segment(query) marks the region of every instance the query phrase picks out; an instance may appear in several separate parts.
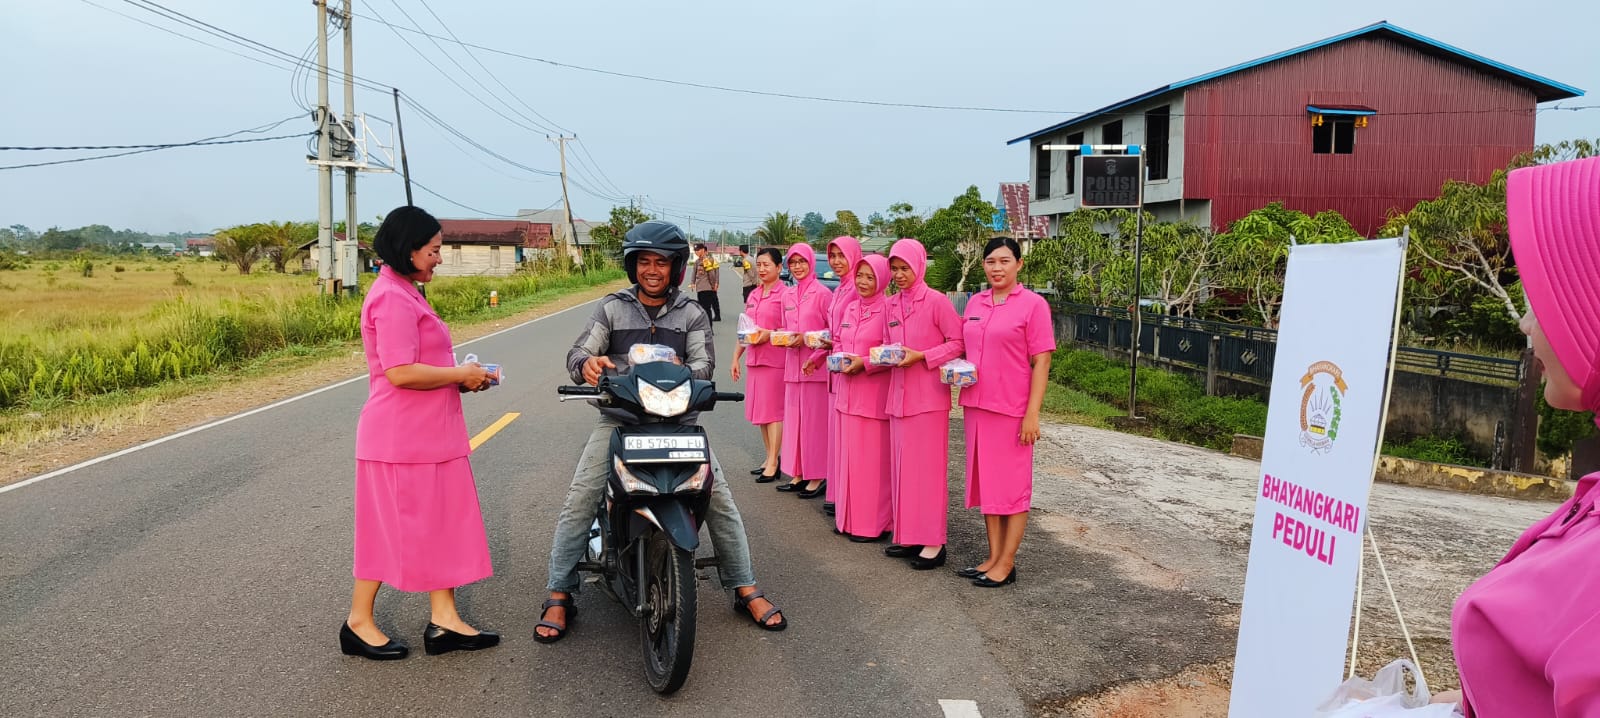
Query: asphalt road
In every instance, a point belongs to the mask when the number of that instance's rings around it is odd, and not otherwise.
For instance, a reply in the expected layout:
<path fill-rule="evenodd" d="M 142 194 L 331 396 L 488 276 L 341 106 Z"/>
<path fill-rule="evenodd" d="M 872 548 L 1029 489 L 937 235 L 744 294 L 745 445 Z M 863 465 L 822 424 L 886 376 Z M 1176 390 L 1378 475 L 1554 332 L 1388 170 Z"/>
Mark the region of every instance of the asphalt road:
<path fill-rule="evenodd" d="M 852 544 L 832 534 L 819 506 L 754 483 L 746 472 L 760 452 L 760 440 L 735 404 L 703 416 L 745 517 L 759 581 L 793 623 L 786 633 L 766 633 L 729 610 L 728 598 L 711 579 L 700 581 L 699 637 L 690 682 L 674 697 L 658 698 L 643 681 L 637 624 L 597 589 L 580 595 L 581 617 L 568 639 L 548 647 L 532 641 L 553 528 L 577 454 L 596 414 L 586 403 L 557 404 L 553 388 L 566 380 L 562 359 L 591 309 L 588 305 L 474 342 L 469 350 L 503 365 L 508 379 L 494 390 L 465 397 L 469 430 L 477 433 L 509 413 L 521 413 L 472 455 L 497 574 L 460 592 L 463 614 L 478 627 L 502 631 L 505 643 L 489 651 L 430 657 L 420 651 L 427 597 L 384 590 L 378 600 L 379 624 L 415 649 L 405 662 L 377 663 L 340 655 L 335 637 L 349 601 L 354 427 L 366 390 L 360 380 L 0 495 L 0 716 L 478 715 L 631 716 L 639 715 L 934 716 L 971 707 L 941 707 L 940 700 L 973 701 L 984 716 L 1020 716 L 1052 674 L 1073 675 L 1034 634 L 1024 656 L 999 635 L 1050 626 L 1049 590 L 1028 594 L 973 589 L 947 571 L 916 572 L 881 556 L 881 546 Z M 739 288 L 723 289 L 727 317 L 717 328 L 719 386 L 727 389 Z M 982 544 L 978 516 L 954 515 L 957 547 L 973 555 Z M 1072 683 L 1101 683 L 1078 674 Z"/>

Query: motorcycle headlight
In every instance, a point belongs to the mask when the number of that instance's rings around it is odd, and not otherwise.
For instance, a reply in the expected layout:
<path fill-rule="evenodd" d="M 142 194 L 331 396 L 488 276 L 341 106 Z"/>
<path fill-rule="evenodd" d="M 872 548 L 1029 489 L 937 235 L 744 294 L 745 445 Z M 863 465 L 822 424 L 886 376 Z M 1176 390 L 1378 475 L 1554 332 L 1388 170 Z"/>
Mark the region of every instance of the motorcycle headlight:
<path fill-rule="evenodd" d="M 643 481 L 631 472 L 619 457 L 613 457 L 613 467 L 626 492 L 630 494 L 659 494 L 658 490 L 653 484 Z"/>
<path fill-rule="evenodd" d="M 691 394 L 691 384 L 686 381 L 670 391 L 664 391 L 643 380 L 638 380 L 637 387 L 641 403 L 648 413 L 667 418 L 678 416 L 688 411 Z"/>
<path fill-rule="evenodd" d="M 709 464 L 702 464 L 692 476 L 682 482 L 675 488 L 674 493 L 693 493 L 701 491 L 704 487 L 707 480 L 711 473 Z"/>

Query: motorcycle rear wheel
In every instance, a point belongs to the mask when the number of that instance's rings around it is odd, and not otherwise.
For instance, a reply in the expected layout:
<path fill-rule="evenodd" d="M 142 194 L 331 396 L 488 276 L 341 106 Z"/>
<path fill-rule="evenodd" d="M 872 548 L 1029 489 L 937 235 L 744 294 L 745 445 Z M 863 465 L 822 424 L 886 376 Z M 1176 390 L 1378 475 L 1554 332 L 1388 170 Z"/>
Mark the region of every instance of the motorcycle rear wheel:
<path fill-rule="evenodd" d="M 646 538 L 644 547 L 649 574 L 647 585 L 640 587 L 645 596 L 645 611 L 640 622 L 647 681 L 655 692 L 664 695 L 677 691 L 686 682 L 693 657 L 697 604 L 693 553 L 674 546 L 663 532 L 656 531 Z"/>

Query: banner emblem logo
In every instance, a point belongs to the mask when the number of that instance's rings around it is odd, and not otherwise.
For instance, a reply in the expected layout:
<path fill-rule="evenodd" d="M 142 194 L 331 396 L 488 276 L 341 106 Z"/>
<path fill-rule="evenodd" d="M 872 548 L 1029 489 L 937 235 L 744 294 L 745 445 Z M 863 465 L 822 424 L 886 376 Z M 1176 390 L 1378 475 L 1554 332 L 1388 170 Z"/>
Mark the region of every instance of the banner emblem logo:
<path fill-rule="evenodd" d="M 1329 361 L 1320 361 L 1311 365 L 1300 380 L 1303 391 L 1299 415 L 1299 420 L 1301 431 L 1300 444 L 1310 449 L 1313 454 L 1324 454 L 1330 452 L 1337 439 L 1342 415 L 1342 402 L 1348 388 L 1339 366 Z"/>

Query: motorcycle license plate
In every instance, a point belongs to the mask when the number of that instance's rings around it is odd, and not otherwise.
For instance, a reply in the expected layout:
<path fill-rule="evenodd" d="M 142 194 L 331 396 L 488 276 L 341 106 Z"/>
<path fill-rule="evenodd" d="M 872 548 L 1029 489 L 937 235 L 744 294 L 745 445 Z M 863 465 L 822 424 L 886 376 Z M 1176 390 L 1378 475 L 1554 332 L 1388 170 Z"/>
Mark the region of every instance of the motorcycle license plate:
<path fill-rule="evenodd" d="M 630 463 L 703 462 L 709 460 L 704 434 L 670 434 L 668 435 L 624 435 L 624 461 Z"/>

